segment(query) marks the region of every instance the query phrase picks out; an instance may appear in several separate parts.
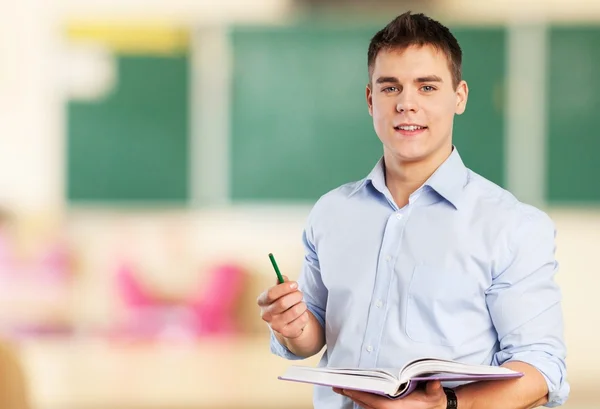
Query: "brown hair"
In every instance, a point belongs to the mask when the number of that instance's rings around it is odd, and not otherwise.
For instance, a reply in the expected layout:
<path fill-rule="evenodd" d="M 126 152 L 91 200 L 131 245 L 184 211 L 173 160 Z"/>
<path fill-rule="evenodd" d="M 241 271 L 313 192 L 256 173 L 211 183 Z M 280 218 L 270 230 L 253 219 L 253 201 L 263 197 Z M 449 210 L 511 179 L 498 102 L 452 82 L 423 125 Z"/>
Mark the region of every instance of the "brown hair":
<path fill-rule="evenodd" d="M 374 35 L 369 45 L 368 54 L 369 83 L 371 82 L 376 56 L 383 50 L 402 50 L 412 46 L 419 46 L 430 45 L 443 52 L 447 58 L 455 90 L 462 78 L 462 51 L 457 40 L 447 27 L 421 13 L 413 14 L 409 11 L 393 19 L 388 25 Z"/>

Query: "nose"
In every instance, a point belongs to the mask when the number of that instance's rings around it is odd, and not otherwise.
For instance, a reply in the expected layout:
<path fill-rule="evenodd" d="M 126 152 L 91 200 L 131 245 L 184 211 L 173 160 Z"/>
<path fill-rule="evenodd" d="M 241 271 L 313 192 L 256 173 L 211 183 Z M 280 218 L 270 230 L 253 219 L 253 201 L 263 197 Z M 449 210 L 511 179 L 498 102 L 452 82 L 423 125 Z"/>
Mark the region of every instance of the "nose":
<path fill-rule="evenodd" d="M 418 105 L 416 101 L 414 96 L 411 95 L 407 92 L 403 92 L 398 96 L 398 100 L 396 105 L 396 109 L 398 113 L 413 112 L 418 112 Z"/>

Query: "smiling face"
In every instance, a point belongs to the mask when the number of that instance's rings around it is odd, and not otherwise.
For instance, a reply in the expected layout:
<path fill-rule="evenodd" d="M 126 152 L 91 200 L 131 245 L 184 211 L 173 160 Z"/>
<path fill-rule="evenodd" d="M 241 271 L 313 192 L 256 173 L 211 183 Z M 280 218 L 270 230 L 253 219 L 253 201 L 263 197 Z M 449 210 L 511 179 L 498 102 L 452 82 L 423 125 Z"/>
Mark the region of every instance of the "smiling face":
<path fill-rule="evenodd" d="M 375 130 L 384 147 L 384 156 L 387 161 L 393 160 L 402 163 L 413 163 L 420 162 L 441 164 L 452 150 L 452 132 L 454 115 L 463 113 L 466 106 L 468 91 L 467 82 L 461 81 L 455 86 L 446 55 L 431 45 L 412 45 L 403 49 L 385 49 L 380 51 L 375 59 L 370 83 L 367 87 L 366 94 L 369 112 L 373 119 Z"/>

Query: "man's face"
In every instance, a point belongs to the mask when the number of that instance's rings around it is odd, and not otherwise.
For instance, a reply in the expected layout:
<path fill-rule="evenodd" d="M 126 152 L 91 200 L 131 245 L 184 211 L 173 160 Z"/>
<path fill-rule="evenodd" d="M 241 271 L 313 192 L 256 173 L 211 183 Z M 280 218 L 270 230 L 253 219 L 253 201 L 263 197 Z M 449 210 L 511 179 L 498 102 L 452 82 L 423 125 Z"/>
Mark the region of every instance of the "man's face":
<path fill-rule="evenodd" d="M 384 156 L 389 160 L 399 160 L 403 162 L 418 162 L 443 161 L 451 149 L 453 120 L 455 114 L 462 114 L 465 109 L 468 93 L 467 85 L 463 80 L 454 90 L 452 77 L 446 55 L 430 45 L 420 46 L 411 46 L 403 50 L 382 50 L 376 58 L 371 79 L 371 85 L 367 87 L 366 95 L 370 114 L 373 118 L 375 130 L 384 147 Z"/>

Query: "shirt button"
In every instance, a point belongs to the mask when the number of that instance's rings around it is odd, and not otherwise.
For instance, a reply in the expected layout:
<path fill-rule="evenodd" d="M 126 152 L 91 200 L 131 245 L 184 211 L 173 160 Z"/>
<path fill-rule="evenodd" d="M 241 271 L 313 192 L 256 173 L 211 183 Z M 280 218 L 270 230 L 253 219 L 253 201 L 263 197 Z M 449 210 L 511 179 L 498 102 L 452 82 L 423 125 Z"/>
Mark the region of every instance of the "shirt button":
<path fill-rule="evenodd" d="M 391 256 L 387 255 L 389 256 L 386 256 L 385 260 L 389 262 L 391 260 Z"/>
<path fill-rule="evenodd" d="M 370 344 L 366 349 L 369 353 L 373 351 L 373 348 Z"/>
<path fill-rule="evenodd" d="M 376 305 L 377 308 L 381 308 L 383 304 L 381 300 L 377 300 L 375 305 Z"/>
<path fill-rule="evenodd" d="M 399 221 L 400 220 L 403 218 L 403 215 L 400 213 L 396 213 L 396 217 Z"/>

